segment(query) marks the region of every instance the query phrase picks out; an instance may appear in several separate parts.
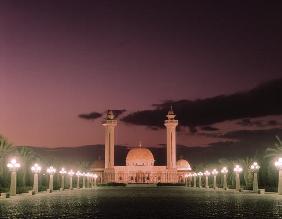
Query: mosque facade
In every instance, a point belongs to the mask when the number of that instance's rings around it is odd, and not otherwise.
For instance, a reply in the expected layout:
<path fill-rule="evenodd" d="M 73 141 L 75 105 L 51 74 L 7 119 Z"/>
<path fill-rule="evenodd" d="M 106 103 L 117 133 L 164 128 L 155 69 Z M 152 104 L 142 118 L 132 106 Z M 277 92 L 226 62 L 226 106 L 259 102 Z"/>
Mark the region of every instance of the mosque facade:
<path fill-rule="evenodd" d="M 175 115 L 171 108 L 163 125 L 166 127 L 166 151 L 167 153 L 166 166 L 158 166 L 154 165 L 155 159 L 151 151 L 147 148 L 140 145 L 134 148 L 130 149 L 126 157 L 126 166 L 115 166 L 114 157 L 115 133 L 115 129 L 117 126 L 117 121 L 111 111 L 108 112 L 103 124 L 105 128 L 105 160 L 104 165 L 98 168 L 94 166 L 92 170 L 99 175 L 100 182 L 107 183 L 115 182 L 118 183 L 136 183 L 140 184 L 167 183 L 175 183 L 184 182 L 185 173 L 186 174 L 192 170 L 187 160 L 181 159 L 176 162 L 176 128 L 178 124 L 178 120 L 175 119 Z"/>

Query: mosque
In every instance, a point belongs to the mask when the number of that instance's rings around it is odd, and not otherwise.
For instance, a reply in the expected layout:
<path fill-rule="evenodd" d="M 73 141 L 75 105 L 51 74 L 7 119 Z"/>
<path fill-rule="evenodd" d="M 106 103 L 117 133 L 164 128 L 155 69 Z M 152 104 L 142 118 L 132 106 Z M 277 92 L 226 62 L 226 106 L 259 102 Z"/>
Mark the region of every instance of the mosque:
<path fill-rule="evenodd" d="M 175 115 L 171 108 L 164 123 L 166 130 L 166 143 L 167 159 L 166 166 L 154 166 L 155 158 L 150 150 L 140 145 L 137 147 L 130 149 L 126 157 L 126 166 L 114 166 L 114 149 L 115 129 L 117 125 L 117 121 L 114 117 L 112 111 L 108 111 L 107 115 L 103 124 L 105 128 L 105 160 L 104 165 L 96 166 L 92 166 L 92 171 L 99 175 L 99 182 L 108 183 L 112 182 L 123 183 L 143 183 L 147 184 L 160 183 L 173 183 L 184 182 L 184 175 L 191 171 L 191 168 L 187 160 L 181 159 L 176 162 L 176 128 L 178 124 L 178 120 L 175 120 Z"/>

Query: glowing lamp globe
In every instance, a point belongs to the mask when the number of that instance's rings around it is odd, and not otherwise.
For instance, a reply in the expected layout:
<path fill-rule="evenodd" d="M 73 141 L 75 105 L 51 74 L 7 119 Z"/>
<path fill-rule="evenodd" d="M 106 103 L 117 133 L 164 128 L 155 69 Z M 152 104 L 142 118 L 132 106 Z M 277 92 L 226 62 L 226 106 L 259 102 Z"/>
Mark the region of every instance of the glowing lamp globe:
<path fill-rule="evenodd" d="M 73 176 L 74 174 L 73 170 L 70 170 L 68 173 L 68 175 Z"/>
<path fill-rule="evenodd" d="M 205 176 L 209 176 L 210 174 L 210 173 L 207 169 L 204 173 Z"/>
<path fill-rule="evenodd" d="M 254 162 L 250 167 L 251 170 L 253 171 L 257 171 L 261 168 L 260 167 L 257 162 Z"/>
<path fill-rule="evenodd" d="M 216 176 L 218 173 L 219 172 L 215 169 L 212 170 L 212 175 Z"/>
<path fill-rule="evenodd" d="M 185 174 L 184 177 L 187 178 L 188 176 L 188 174 Z"/>
<path fill-rule="evenodd" d="M 243 169 L 241 169 L 243 168 L 238 165 L 235 165 L 234 170 L 234 172 L 238 173 L 242 172 Z"/>
<path fill-rule="evenodd" d="M 280 170 L 282 170 L 282 158 L 280 158 L 275 162 L 275 166 Z"/>
<path fill-rule="evenodd" d="M 203 174 L 204 173 L 200 172 L 196 175 L 201 176 L 203 176 Z"/>
<path fill-rule="evenodd" d="M 20 168 L 20 164 L 15 160 L 17 159 L 12 159 L 9 163 L 8 161 L 7 167 L 8 167 L 10 171 L 17 171 L 18 168 Z"/>
<path fill-rule="evenodd" d="M 228 173 L 228 171 L 227 167 L 223 167 L 221 170 L 221 173 L 226 174 Z"/>
<path fill-rule="evenodd" d="M 67 171 L 63 168 L 58 172 L 63 175 L 67 173 Z"/>
<path fill-rule="evenodd" d="M 56 169 L 52 166 L 51 166 L 47 169 L 47 173 L 49 173 L 51 175 L 55 173 L 56 173 Z"/>
<path fill-rule="evenodd" d="M 76 176 L 81 176 L 83 174 L 79 171 L 77 171 L 76 174 Z"/>
<path fill-rule="evenodd" d="M 42 170 L 41 166 L 36 163 L 31 167 L 31 171 L 36 174 L 41 172 L 41 168 Z"/>
<path fill-rule="evenodd" d="M 98 175 L 97 174 L 93 174 L 94 179 L 96 180 L 98 177 Z"/>

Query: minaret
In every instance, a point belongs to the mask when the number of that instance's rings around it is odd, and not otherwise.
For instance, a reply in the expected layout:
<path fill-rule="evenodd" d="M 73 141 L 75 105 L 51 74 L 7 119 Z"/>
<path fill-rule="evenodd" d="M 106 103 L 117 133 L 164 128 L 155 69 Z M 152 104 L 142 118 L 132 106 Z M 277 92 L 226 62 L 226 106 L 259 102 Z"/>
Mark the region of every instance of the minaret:
<path fill-rule="evenodd" d="M 178 124 L 178 120 L 176 120 L 174 119 L 176 115 L 174 113 L 171 106 L 171 108 L 167 115 L 167 119 L 164 124 L 166 126 L 167 132 L 167 169 L 172 169 L 176 168 L 176 127 Z"/>
<path fill-rule="evenodd" d="M 114 167 L 114 145 L 115 135 L 114 130 L 117 125 L 117 121 L 114 117 L 113 113 L 110 109 L 107 114 L 107 116 L 103 124 L 104 127 L 105 125 L 105 169 Z"/>

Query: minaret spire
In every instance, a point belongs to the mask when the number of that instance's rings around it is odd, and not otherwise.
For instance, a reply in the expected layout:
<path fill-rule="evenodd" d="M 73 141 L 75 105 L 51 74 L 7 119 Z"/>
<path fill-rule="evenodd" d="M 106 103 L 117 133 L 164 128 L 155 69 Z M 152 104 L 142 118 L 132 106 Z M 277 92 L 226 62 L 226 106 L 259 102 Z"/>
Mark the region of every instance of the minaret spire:
<path fill-rule="evenodd" d="M 170 109 L 167 114 L 167 120 L 165 120 L 165 124 L 167 131 L 167 168 L 170 169 L 176 168 L 176 127 L 178 124 L 178 120 L 175 120 L 175 116 L 176 116 L 173 111 L 172 107 L 171 105 Z"/>

